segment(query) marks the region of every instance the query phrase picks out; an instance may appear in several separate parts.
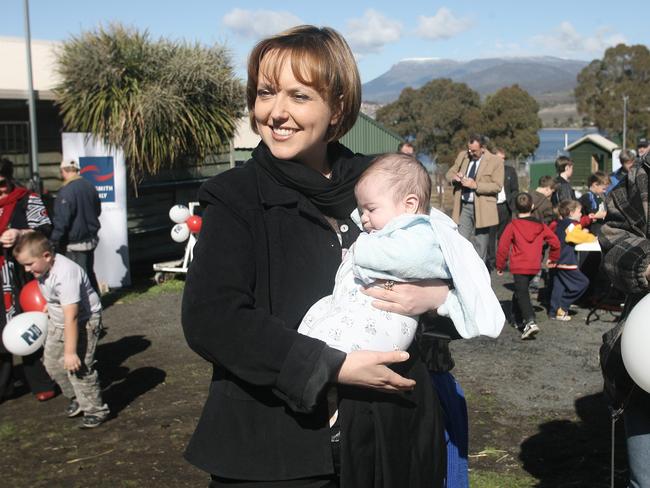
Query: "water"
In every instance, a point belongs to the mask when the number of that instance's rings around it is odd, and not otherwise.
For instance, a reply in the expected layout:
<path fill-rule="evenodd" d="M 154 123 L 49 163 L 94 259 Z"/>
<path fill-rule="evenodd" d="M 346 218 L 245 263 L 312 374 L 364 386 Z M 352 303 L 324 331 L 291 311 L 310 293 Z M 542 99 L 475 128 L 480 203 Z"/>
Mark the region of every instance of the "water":
<path fill-rule="evenodd" d="M 599 132 L 596 128 L 587 128 L 585 129 L 541 129 L 538 133 L 540 139 L 540 143 L 536 151 L 533 156 L 532 160 L 535 161 L 555 160 L 558 156 L 564 152 L 565 142 L 565 133 L 567 136 L 569 146 L 571 144 L 587 134 Z"/>

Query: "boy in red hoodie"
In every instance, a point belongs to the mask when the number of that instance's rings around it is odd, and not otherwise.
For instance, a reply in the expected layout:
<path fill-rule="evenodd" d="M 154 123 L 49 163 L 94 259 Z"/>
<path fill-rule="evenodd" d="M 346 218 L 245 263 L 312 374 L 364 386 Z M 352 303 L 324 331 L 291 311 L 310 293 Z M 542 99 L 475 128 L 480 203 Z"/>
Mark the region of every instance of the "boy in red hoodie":
<path fill-rule="evenodd" d="M 548 263 L 549 267 L 560 257 L 560 243 L 557 237 L 547 226 L 531 216 L 533 201 L 531 194 L 523 192 L 518 194 L 515 200 L 515 206 L 518 213 L 518 218 L 512 220 L 506 227 L 498 243 L 496 266 L 498 276 L 502 276 L 509 256 L 510 264 L 510 271 L 513 276 L 514 284 L 514 291 L 512 301 L 512 321 L 519 330 L 523 326 L 522 339 L 531 339 L 539 332 L 539 328 L 535 322 L 535 315 L 529 293 L 529 286 L 530 282 L 540 270 L 544 243 L 548 244 L 550 249 Z"/>

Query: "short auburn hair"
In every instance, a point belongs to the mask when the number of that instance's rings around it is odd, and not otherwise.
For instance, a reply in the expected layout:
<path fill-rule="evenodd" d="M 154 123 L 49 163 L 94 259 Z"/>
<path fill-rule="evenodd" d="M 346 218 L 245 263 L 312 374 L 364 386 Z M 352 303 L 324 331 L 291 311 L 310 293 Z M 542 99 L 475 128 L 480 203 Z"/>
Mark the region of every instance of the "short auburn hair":
<path fill-rule="evenodd" d="M 430 212 L 430 203 L 432 183 L 426 168 L 414 156 L 401 153 L 388 153 L 376 157 L 362 174 L 357 183 L 356 188 L 366 178 L 377 173 L 382 174 L 386 180 L 393 197 L 396 202 L 410 194 L 416 195 L 419 201 L 418 212 Z"/>
<path fill-rule="evenodd" d="M 257 134 L 257 129 L 254 116 L 254 110 L 262 62 L 265 56 L 275 56 L 276 60 L 271 73 L 264 74 L 277 84 L 284 61 L 288 59 L 294 76 L 299 82 L 316 90 L 328 104 L 333 113 L 339 115 L 338 122 L 328 129 L 327 142 L 338 140 L 352 128 L 358 116 L 361 102 L 361 83 L 355 59 L 348 44 L 338 32 L 328 27 L 319 28 L 311 25 L 301 25 L 262 40 L 253 49 L 248 60 L 248 76 L 246 93 L 251 127 Z"/>

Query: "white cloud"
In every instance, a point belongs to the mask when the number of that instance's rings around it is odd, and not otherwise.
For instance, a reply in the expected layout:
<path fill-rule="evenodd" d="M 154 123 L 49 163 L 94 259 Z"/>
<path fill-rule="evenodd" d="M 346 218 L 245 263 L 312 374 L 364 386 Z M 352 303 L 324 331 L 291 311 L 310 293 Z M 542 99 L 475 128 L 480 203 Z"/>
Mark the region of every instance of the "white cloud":
<path fill-rule="evenodd" d="M 351 19 L 347 21 L 347 27 L 344 35 L 358 59 L 364 54 L 380 52 L 384 45 L 397 41 L 401 38 L 402 23 L 388 18 L 380 12 L 372 9 L 368 9 L 364 13 L 363 17 L 358 19 Z"/>
<path fill-rule="evenodd" d="M 593 36 L 582 36 L 569 21 L 563 21 L 560 26 L 551 33 L 534 36 L 530 41 L 537 46 L 552 51 L 558 55 L 565 53 L 579 53 L 600 54 L 607 48 L 620 43 L 625 43 L 626 39 L 622 34 L 612 33 L 611 29 L 607 27 L 603 27 L 596 29 Z"/>
<path fill-rule="evenodd" d="M 258 39 L 272 35 L 297 25 L 301 25 L 305 23 L 298 17 L 291 13 L 285 12 L 266 10 L 247 10 L 235 8 L 223 17 L 223 24 L 240 36 L 245 37 Z"/>
<path fill-rule="evenodd" d="M 434 40 L 451 38 L 467 30 L 471 27 L 473 22 L 470 18 L 464 18 L 456 17 L 448 8 L 441 7 L 433 17 L 420 16 L 418 18 L 417 35 L 424 38 Z"/>

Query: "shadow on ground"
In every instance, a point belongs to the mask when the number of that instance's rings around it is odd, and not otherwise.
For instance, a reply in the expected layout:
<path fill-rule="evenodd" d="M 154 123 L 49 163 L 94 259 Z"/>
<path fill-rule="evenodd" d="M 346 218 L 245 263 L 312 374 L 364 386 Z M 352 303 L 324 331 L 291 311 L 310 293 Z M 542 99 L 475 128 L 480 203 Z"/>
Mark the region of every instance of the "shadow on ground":
<path fill-rule="evenodd" d="M 151 346 L 151 342 L 142 335 L 132 335 L 123 337 L 116 341 L 108 343 L 103 343 L 97 347 L 96 357 L 99 362 L 100 377 L 103 389 L 103 398 L 110 405 L 112 415 L 116 415 L 137 398 L 146 393 L 165 381 L 166 374 L 164 370 L 154 367 L 142 367 L 132 370 L 122 365 L 127 359 L 144 351 Z"/>
<path fill-rule="evenodd" d="M 537 488 L 560 488 L 577 487 L 604 488 L 610 486 L 611 450 L 611 423 L 609 411 L 605 398 L 601 393 L 578 398 L 575 403 L 575 409 L 579 418 L 577 422 L 566 420 L 555 420 L 541 424 L 538 433 L 528 438 L 521 444 L 520 457 L 523 469 L 539 480 Z M 616 487 L 626 487 L 626 456 L 623 423 L 620 419 L 616 424 L 615 462 L 616 472 Z"/>

